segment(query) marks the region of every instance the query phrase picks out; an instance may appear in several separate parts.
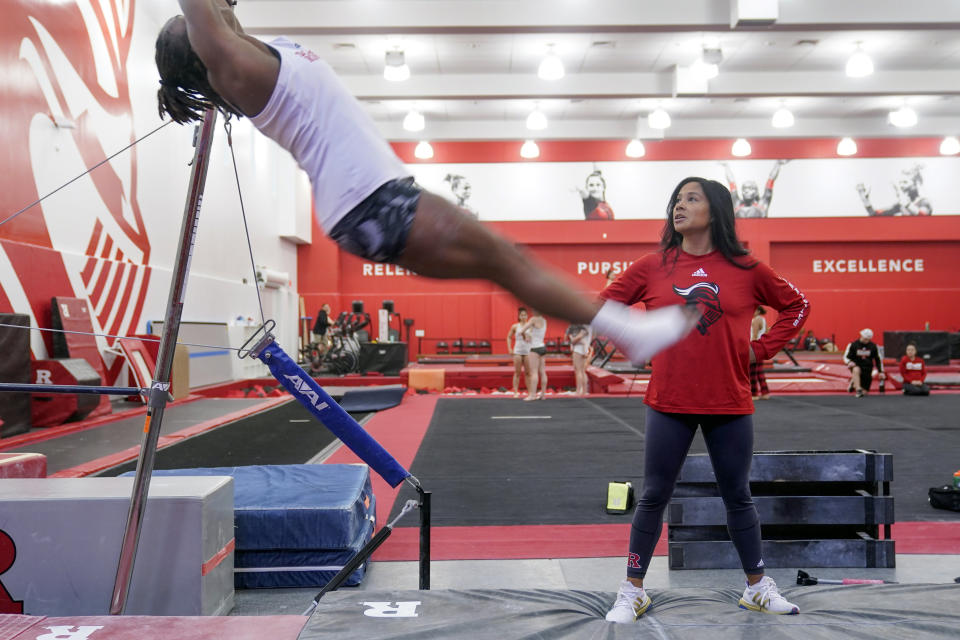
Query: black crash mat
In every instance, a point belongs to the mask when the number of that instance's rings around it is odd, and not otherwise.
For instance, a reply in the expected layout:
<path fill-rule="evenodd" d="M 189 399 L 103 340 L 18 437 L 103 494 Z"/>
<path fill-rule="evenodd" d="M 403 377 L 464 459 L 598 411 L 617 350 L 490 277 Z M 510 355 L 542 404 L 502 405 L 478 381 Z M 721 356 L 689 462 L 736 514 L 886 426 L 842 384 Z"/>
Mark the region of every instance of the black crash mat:
<path fill-rule="evenodd" d="M 637 490 L 642 486 L 645 410 L 640 397 L 556 399 L 526 403 L 515 399 L 441 398 L 410 471 L 433 493 L 433 524 L 439 526 L 624 523 L 630 515 L 608 515 L 603 509 L 608 481 L 630 480 Z M 756 403 L 754 447 L 756 451 L 869 449 L 893 454 L 894 478 L 892 485 L 897 521 L 960 520 L 960 513 L 931 508 L 926 497 L 929 487 L 948 484 L 960 464 L 960 432 L 955 417 L 960 414 L 960 394 L 942 394 L 918 399 L 890 393 L 858 399 L 852 396 L 779 396 Z M 413 490 L 404 484 L 390 517 L 394 518 L 405 501 L 416 497 Z M 696 435 L 691 450 L 693 454 L 707 451 L 701 434 Z M 415 526 L 415 520 L 401 521 L 398 526 Z"/>
<path fill-rule="evenodd" d="M 607 483 L 611 480 L 632 480 L 637 487 L 642 473 L 642 410 L 639 399 L 605 399 L 601 406 L 593 400 L 569 399 L 529 402 L 516 399 L 477 399 L 441 398 L 410 470 L 432 494 L 432 525 L 446 526 L 624 523 L 624 516 L 604 513 Z M 415 491 L 404 484 L 394 505 L 391 521 L 407 499 L 416 499 Z M 397 526 L 417 526 L 416 519 L 405 518 Z"/>
<path fill-rule="evenodd" d="M 630 625 L 607 623 L 603 617 L 616 596 L 613 592 L 526 590 L 340 591 L 327 594 L 301 632 L 299 640 L 319 640 L 323 638 L 362 638 L 366 640 L 466 638 L 475 639 L 540 638 L 554 640 L 653 638 L 661 640 L 715 640 L 726 637 L 741 640 L 825 640 L 848 639 L 915 640 L 956 638 L 960 623 L 960 585 L 875 585 L 796 587 L 783 589 L 783 594 L 803 611 L 797 616 L 775 616 L 745 611 L 736 606 L 741 592 L 734 589 L 690 589 L 650 590 L 653 606 L 640 620 Z"/>
<path fill-rule="evenodd" d="M 142 444 L 145 414 L 139 414 L 80 431 L 63 434 L 50 439 L 7 450 L 11 452 L 40 453 L 46 456 L 48 475 Z M 246 409 L 263 402 L 263 398 L 205 398 L 199 400 L 168 406 L 163 417 L 160 436 L 167 436 L 205 421 L 214 420 L 226 414 Z M 49 432 L 56 435 L 56 427 Z M 129 406 L 143 406 L 138 404 Z"/>
<path fill-rule="evenodd" d="M 206 467 L 305 464 L 335 440 L 335 436 L 298 402 L 292 400 L 286 403 L 221 426 L 160 450 L 156 454 L 155 469 L 176 469 Z M 112 476 L 136 469 L 136 460 L 99 474 Z M 355 419 L 361 418 L 362 414 L 352 414 Z"/>

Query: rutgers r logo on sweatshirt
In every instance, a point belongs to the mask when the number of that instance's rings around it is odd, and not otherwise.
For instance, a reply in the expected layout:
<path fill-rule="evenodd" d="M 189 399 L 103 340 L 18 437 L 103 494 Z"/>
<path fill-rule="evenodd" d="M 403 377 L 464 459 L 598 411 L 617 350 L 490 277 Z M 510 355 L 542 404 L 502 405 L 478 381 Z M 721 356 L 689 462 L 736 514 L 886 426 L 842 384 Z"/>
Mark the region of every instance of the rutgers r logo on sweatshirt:
<path fill-rule="evenodd" d="M 695 306 L 701 311 L 702 315 L 696 326 L 697 330 L 702 335 L 707 335 L 709 326 L 715 323 L 722 317 L 724 313 L 719 301 L 719 287 L 716 283 L 708 282 L 699 282 L 686 288 L 679 288 L 674 284 L 673 291 L 684 299 L 687 305 Z"/>

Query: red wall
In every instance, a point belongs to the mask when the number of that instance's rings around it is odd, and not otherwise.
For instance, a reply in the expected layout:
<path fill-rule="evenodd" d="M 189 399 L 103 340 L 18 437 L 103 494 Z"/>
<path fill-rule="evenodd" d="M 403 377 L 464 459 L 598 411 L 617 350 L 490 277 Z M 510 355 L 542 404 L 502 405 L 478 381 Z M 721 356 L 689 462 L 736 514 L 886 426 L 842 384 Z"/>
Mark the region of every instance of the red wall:
<path fill-rule="evenodd" d="M 870 326 L 882 342 L 882 331 L 930 328 L 957 331 L 960 324 L 960 254 L 960 218 L 956 216 L 869 218 L 858 211 L 856 217 L 739 219 L 738 234 L 758 258 L 767 262 L 802 289 L 812 303 L 812 313 L 806 327 L 819 337 L 834 335 L 840 344 L 852 340 L 861 328 Z M 388 275 L 386 270 L 364 274 L 364 262 L 341 252 L 315 226 L 313 246 L 300 247 L 299 286 L 311 316 L 323 301 L 329 301 L 336 312 L 347 308 L 352 299 L 364 299 L 368 312 L 379 308 L 383 299 L 394 300 L 398 311 L 426 333 L 425 352 L 432 352 L 436 338 L 493 339 L 495 351 L 504 351 L 503 338 L 515 318 L 517 302 L 510 296 L 483 282 L 431 281 L 410 275 Z M 604 284 L 605 263 L 627 263 L 656 248 L 662 226 L 661 220 L 575 221 L 493 222 L 488 225 L 526 247 L 541 260 L 566 274 L 586 295 L 594 295 Z M 520 141 L 435 142 L 433 163 L 518 162 Z M 623 161 L 624 140 L 539 141 L 541 162 Z M 647 143 L 647 155 L 638 162 L 684 160 L 721 159 L 729 157 L 730 140 L 669 140 Z M 766 139 L 753 141 L 753 158 L 835 158 L 835 139 Z M 858 140 L 858 157 L 936 157 L 940 138 L 879 138 Z M 862 260 L 866 272 L 828 272 L 825 263 L 815 272 L 813 260 Z M 923 259 L 923 271 L 880 272 L 880 260 Z M 413 157 L 414 143 L 393 143 L 398 156 L 409 164 L 422 162 Z M 548 336 L 560 336 L 567 326 L 557 320 L 549 325 Z"/>
<path fill-rule="evenodd" d="M 921 218 L 834 218 L 738 220 L 739 234 L 758 258 L 767 262 L 803 290 L 813 306 L 807 327 L 820 337 L 834 335 L 841 344 L 853 339 L 861 328 L 869 325 L 881 341 L 884 330 L 921 330 L 928 321 L 931 329 L 960 331 L 960 218 L 953 216 Z M 347 307 L 352 299 L 364 299 L 368 312 L 379 308 L 383 299 L 394 299 L 398 313 L 416 319 L 415 329 L 424 329 L 428 338 L 494 339 L 494 351 L 504 351 L 503 339 L 515 316 L 516 301 L 483 281 L 433 281 L 411 275 L 395 275 L 396 267 L 375 267 L 341 251 L 326 240 L 301 249 L 300 288 L 311 316 L 323 301 L 330 301 L 336 312 Z M 655 249 L 662 222 L 655 220 L 626 220 L 604 222 L 582 221 L 491 223 L 491 227 L 529 248 L 541 260 L 565 273 L 584 293 L 595 294 L 605 282 L 600 272 L 601 262 L 627 262 Z M 856 260 L 855 266 L 866 271 L 849 273 L 828 272 L 824 261 L 815 272 L 813 260 Z M 889 260 L 923 260 L 923 271 L 891 272 Z M 548 336 L 559 336 L 567 326 L 558 320 L 550 324 Z M 434 341 L 424 340 L 424 352 L 432 352 Z M 586 272 L 577 273 L 580 261 L 588 264 Z M 887 272 L 880 272 L 880 260 L 887 260 Z"/>

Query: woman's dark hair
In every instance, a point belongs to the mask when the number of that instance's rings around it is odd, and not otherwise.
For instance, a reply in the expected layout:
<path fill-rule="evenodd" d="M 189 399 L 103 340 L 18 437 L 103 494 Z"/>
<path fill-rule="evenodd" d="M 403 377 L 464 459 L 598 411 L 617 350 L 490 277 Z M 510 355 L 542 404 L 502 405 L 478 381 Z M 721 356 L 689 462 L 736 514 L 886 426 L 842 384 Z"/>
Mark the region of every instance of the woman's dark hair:
<path fill-rule="evenodd" d="M 179 124 L 201 120 L 206 109 L 219 108 L 238 117 L 242 115 L 213 89 L 208 80 L 206 67 L 190 45 L 183 16 L 175 16 L 166 23 L 157 38 L 155 48 L 155 62 L 160 75 L 160 88 L 158 92 L 158 108 L 161 119 L 166 114 Z"/>
<path fill-rule="evenodd" d="M 667 262 L 668 255 L 672 253 L 674 263 L 678 259 L 683 237 L 674 227 L 673 210 L 682 187 L 692 182 L 699 183 L 708 201 L 710 214 L 710 233 L 713 246 L 730 262 L 739 268 L 750 269 L 758 263 L 752 258 L 742 259 L 750 253 L 740 242 L 736 234 L 735 219 L 731 195 L 728 189 L 719 182 L 698 177 L 688 177 L 679 182 L 672 194 L 667 207 L 666 222 L 662 231 L 660 245 L 663 256 L 663 265 Z"/>
<path fill-rule="evenodd" d="M 907 346 L 908 347 L 913 346 L 916 350 L 917 348 L 917 346 L 915 342 L 911 341 L 912 342 L 908 342 L 905 346 L 905 350 Z"/>

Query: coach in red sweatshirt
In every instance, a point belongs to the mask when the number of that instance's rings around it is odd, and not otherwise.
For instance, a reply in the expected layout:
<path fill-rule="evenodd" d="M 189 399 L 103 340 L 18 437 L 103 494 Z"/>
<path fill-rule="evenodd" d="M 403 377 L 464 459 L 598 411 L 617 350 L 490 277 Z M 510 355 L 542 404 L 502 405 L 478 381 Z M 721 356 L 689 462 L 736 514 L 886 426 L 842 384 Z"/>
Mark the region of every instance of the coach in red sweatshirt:
<path fill-rule="evenodd" d="M 753 406 L 749 375 L 749 363 L 772 358 L 803 325 L 809 314 L 809 302 L 795 286 L 749 254 L 737 237 L 731 194 L 722 183 L 701 178 L 686 178 L 675 189 L 668 205 L 660 252 L 641 257 L 599 295 L 603 298 L 629 305 L 643 302 L 648 310 L 681 304 L 697 308 L 701 315 L 695 329 L 687 337 L 652 358 L 652 375 L 646 394 L 644 485 L 632 522 L 625 581 L 621 583 L 616 602 L 605 619 L 628 624 L 644 613 L 652 602 L 643 589 L 643 580 L 662 527 L 663 511 L 669 501 L 682 464 L 698 427 L 702 429 L 727 512 L 728 528 L 748 582 L 739 604 L 744 609 L 783 614 L 798 614 L 798 608 L 780 595 L 772 579 L 764 576 L 759 517 L 751 495 L 748 479 L 753 449 Z M 758 304 L 778 310 L 777 320 L 759 340 L 750 341 L 750 324 Z"/>

